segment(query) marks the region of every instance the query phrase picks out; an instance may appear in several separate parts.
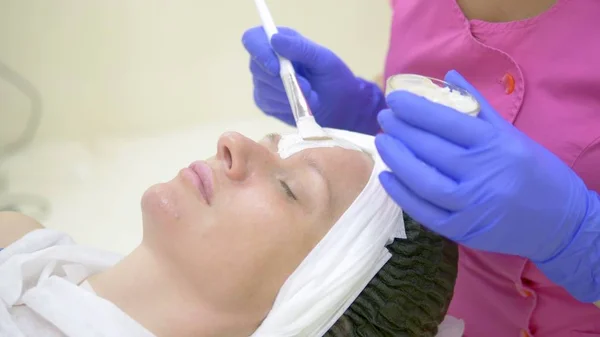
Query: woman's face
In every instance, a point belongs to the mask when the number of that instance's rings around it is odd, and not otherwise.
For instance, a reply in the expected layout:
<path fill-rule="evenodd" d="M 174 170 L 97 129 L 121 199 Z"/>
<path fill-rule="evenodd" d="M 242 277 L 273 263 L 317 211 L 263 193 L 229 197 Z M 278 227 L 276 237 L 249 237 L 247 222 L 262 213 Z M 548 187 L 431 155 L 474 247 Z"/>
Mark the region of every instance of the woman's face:
<path fill-rule="evenodd" d="M 267 136 L 257 143 L 237 133 L 225 133 L 218 140 L 216 156 L 204 161 L 197 162 L 184 169 L 171 181 L 153 186 L 147 190 L 142 199 L 144 230 L 143 244 L 171 268 L 171 272 L 184 277 L 193 285 L 198 285 L 202 296 L 224 310 L 253 310 L 262 317 L 268 312 L 280 287 L 312 249 L 317 244 L 363 189 L 370 176 L 373 166 L 371 158 L 366 153 L 340 148 L 324 148 L 306 149 L 283 160 L 277 153 L 278 135 Z"/>

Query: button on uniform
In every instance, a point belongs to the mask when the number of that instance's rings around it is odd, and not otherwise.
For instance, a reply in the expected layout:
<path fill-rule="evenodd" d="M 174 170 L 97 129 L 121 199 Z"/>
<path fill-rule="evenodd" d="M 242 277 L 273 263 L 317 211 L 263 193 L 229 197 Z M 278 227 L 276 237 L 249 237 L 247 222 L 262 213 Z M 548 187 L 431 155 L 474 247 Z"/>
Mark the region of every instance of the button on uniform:
<path fill-rule="evenodd" d="M 522 297 L 527 298 L 528 298 L 534 295 L 534 293 L 533 291 L 522 286 L 521 284 L 515 283 L 515 287 L 517 291 Z"/>
<path fill-rule="evenodd" d="M 506 94 L 511 94 L 514 92 L 515 88 L 515 79 L 510 73 L 506 73 L 502 78 L 502 82 L 504 85 Z"/>
<path fill-rule="evenodd" d="M 530 290 L 525 288 L 521 287 L 518 291 L 521 296 L 525 298 L 529 298 L 529 297 L 533 296 L 533 291 Z"/>
<path fill-rule="evenodd" d="M 531 290 L 526 288 L 521 284 L 519 283 L 515 283 L 515 287 L 520 296 L 524 298 L 531 298 L 534 294 L 535 293 Z M 520 337 L 532 337 L 531 333 L 526 329 L 522 329 L 520 332 Z"/>
<path fill-rule="evenodd" d="M 527 330 L 523 329 L 522 331 L 521 329 L 520 337 L 533 337 Z"/>

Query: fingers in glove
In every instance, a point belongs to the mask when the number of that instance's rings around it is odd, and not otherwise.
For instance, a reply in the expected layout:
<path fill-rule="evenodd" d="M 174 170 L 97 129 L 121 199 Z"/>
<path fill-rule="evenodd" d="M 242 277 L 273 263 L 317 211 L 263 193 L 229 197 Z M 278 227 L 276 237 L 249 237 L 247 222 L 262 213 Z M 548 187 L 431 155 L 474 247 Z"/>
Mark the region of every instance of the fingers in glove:
<path fill-rule="evenodd" d="M 255 88 L 259 87 L 261 91 L 262 90 L 269 91 L 273 91 L 277 93 L 277 94 L 281 94 L 285 96 L 285 90 L 281 78 L 277 77 L 263 76 L 253 76 L 252 78 L 253 84 Z"/>
<path fill-rule="evenodd" d="M 276 99 L 266 98 L 260 91 L 254 90 L 254 100 L 257 106 L 264 112 L 269 115 L 276 114 L 291 114 L 291 108 L 289 103 L 287 99 L 283 99 L 278 96 L 274 98 Z"/>
<path fill-rule="evenodd" d="M 283 92 L 285 92 L 281 78 L 279 75 L 271 75 L 264 71 L 259 63 L 251 60 L 250 63 L 250 69 L 253 75 L 253 80 L 258 80 L 267 84 L 274 89 L 277 89 Z M 297 74 L 296 78 L 301 89 L 305 96 L 310 96 L 312 89 L 310 82 L 304 77 Z"/>
<path fill-rule="evenodd" d="M 462 178 L 466 172 L 462 172 L 464 166 L 458 165 L 460 160 L 464 157 L 465 149 L 443 139 L 435 135 L 414 127 L 396 117 L 393 111 L 387 109 L 381 111 L 378 115 L 378 120 L 383 132 L 390 135 L 399 140 L 419 159 L 446 175 L 456 180 Z"/>
<path fill-rule="evenodd" d="M 276 80 L 264 81 L 257 78 L 253 78 L 254 88 L 258 96 L 262 99 L 275 101 L 287 104 L 289 104 L 288 98 L 281 81 L 277 82 Z M 298 76 L 298 81 L 305 96 L 310 104 L 315 102 L 310 102 L 310 97 L 315 95 L 312 91 L 309 83 L 304 79 Z"/>
<path fill-rule="evenodd" d="M 259 63 L 265 71 L 272 75 L 277 75 L 279 72 L 279 62 L 277 57 L 270 44 L 266 34 L 262 27 L 254 27 L 244 32 L 242 39 L 242 43 L 247 51 L 251 56 L 251 59 Z"/>
<path fill-rule="evenodd" d="M 405 91 L 396 91 L 387 96 L 387 101 L 389 106 L 393 111 L 396 116 L 405 122 L 415 127 L 438 136 L 465 148 L 473 147 L 487 142 L 496 135 L 495 128 L 487 122 L 459 112 L 443 105 L 432 102 L 425 98 Z"/>
<path fill-rule="evenodd" d="M 266 82 L 278 83 L 281 84 L 280 74 L 272 75 L 268 70 L 264 68 L 262 64 L 256 60 L 250 59 L 249 66 L 250 71 L 253 77 L 260 79 Z"/>
<path fill-rule="evenodd" d="M 505 126 L 508 122 L 500 115 L 493 109 L 489 103 L 478 90 L 465 79 L 461 74 L 454 70 L 451 70 L 446 74 L 445 79 L 446 82 L 453 84 L 465 90 L 471 94 L 479 103 L 481 109 L 478 118 L 482 119 L 496 126 Z"/>
<path fill-rule="evenodd" d="M 329 50 L 315 43 L 300 35 L 295 36 L 280 34 L 274 34 L 271 40 L 271 45 L 276 52 L 283 57 L 288 59 L 293 62 L 301 63 L 305 67 L 309 68 L 315 72 L 325 72 L 330 71 L 331 66 L 332 54 Z"/>
<path fill-rule="evenodd" d="M 450 211 L 456 211 L 464 208 L 463 200 L 457 198 L 453 198 L 458 189 L 458 185 L 456 181 L 444 175 L 419 159 L 400 141 L 392 136 L 384 133 L 376 136 L 375 143 L 381 157 L 384 162 L 391 170 L 400 182 L 410 189 L 414 194 L 440 208 Z"/>
<path fill-rule="evenodd" d="M 281 113 L 276 113 L 270 114 L 269 112 L 268 116 L 275 118 L 283 122 L 288 125 L 292 126 L 296 126 L 296 123 L 292 115 L 291 114 Z"/>
<path fill-rule="evenodd" d="M 242 44 L 251 56 L 251 58 L 261 64 L 265 71 L 272 75 L 277 75 L 279 72 L 279 61 L 274 51 L 262 26 L 257 26 L 245 31 L 242 37 Z M 277 35 L 293 37 L 300 36 L 295 30 L 285 27 L 278 27 L 279 33 Z"/>
<path fill-rule="evenodd" d="M 436 225 L 441 223 L 450 216 L 449 212 L 432 204 L 418 196 L 407 187 L 391 172 L 383 172 L 378 176 L 383 187 L 393 200 L 408 214 L 415 220 L 432 230 L 437 230 Z"/>

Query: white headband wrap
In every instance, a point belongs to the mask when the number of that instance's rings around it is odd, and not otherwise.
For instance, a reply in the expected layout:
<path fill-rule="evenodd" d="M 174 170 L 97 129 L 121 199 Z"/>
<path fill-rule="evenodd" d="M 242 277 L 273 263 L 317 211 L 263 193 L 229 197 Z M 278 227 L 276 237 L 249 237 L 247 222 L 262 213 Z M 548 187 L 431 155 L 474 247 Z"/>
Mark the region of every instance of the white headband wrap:
<path fill-rule="evenodd" d="M 361 150 L 371 155 L 374 160 L 374 167 L 366 186 L 347 210 L 286 281 L 280 290 L 270 313 L 251 337 L 292 337 L 301 336 L 320 337 L 328 331 L 357 298 L 362 291 L 392 256 L 385 247 L 396 238 L 406 238 L 402 210 L 388 195 L 380 184 L 378 174 L 387 168 L 377 154 L 373 136 L 333 129 L 327 129 L 328 134 L 335 139 L 331 141 L 304 141 L 296 134 L 283 136 L 279 144 L 279 152 L 283 159 L 307 148 L 339 146 L 344 148 Z"/>

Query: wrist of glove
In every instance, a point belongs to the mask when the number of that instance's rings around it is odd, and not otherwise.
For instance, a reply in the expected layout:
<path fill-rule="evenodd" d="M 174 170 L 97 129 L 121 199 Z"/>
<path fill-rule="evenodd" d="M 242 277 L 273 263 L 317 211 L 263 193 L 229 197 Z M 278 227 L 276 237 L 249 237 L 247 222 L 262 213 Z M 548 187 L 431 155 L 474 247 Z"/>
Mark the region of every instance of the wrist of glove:
<path fill-rule="evenodd" d="M 579 301 L 587 303 L 595 302 L 600 300 L 600 199 L 597 193 L 588 190 L 586 201 L 581 205 L 584 215 L 581 222 L 576 227 L 571 239 L 554 256 L 543 261 L 533 261 L 536 265 L 550 280 L 564 288 Z"/>

